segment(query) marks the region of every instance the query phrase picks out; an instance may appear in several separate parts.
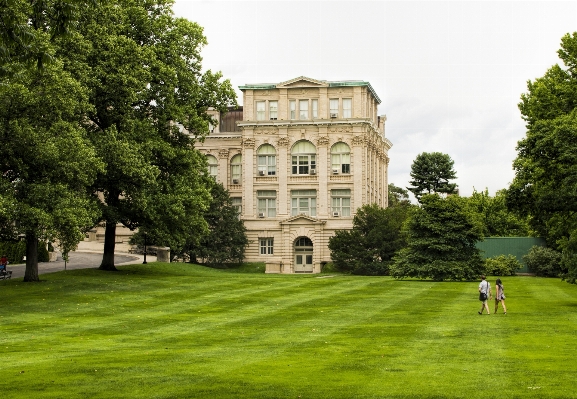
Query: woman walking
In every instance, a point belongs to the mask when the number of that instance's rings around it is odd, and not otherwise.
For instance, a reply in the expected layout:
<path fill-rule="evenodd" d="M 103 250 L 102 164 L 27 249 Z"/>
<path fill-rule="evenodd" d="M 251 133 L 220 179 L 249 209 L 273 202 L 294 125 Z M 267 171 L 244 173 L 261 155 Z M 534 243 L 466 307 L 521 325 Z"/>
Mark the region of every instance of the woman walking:
<path fill-rule="evenodd" d="M 496 281 L 496 286 L 495 307 L 495 313 L 497 313 L 499 302 L 501 303 L 505 316 L 507 313 L 507 311 L 505 303 L 505 296 L 503 286 L 501 281 L 502 280 L 498 278 Z"/>

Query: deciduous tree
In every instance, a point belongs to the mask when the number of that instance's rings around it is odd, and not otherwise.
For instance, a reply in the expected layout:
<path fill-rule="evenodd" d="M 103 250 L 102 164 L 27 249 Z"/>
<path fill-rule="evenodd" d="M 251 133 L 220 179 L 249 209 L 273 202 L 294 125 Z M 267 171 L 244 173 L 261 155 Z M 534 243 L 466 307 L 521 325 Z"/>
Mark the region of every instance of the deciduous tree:
<path fill-rule="evenodd" d="M 577 277 L 577 264 L 574 260 L 577 254 L 577 162 L 577 33 L 565 35 L 561 40 L 561 49 L 557 52 L 565 66 L 554 65 L 543 76 L 527 83 L 528 91 L 521 96 L 520 109 L 527 128 L 526 137 L 519 142 L 517 147 L 518 155 L 514 162 L 515 178 L 507 193 L 507 203 L 509 207 L 524 216 L 530 217 L 532 227 L 541 235 L 547 238 L 548 245 L 564 251 L 562 261 L 569 271 L 568 278 L 573 283 Z"/>
<path fill-rule="evenodd" d="M 414 207 L 408 203 L 400 203 L 395 206 L 384 209 L 375 204 L 365 205 L 358 209 L 353 221 L 353 228 L 349 230 L 339 230 L 329 240 L 329 248 L 331 252 L 331 258 L 336 268 L 343 271 L 348 271 L 358 274 L 388 274 L 389 265 L 395 253 L 406 245 L 406 238 L 400 229 Z"/>
<path fill-rule="evenodd" d="M 193 147 L 195 140 L 202 139 L 209 130 L 209 125 L 218 123 L 207 112 L 209 107 L 225 113 L 228 106 L 235 103 L 235 94 L 228 80 L 221 80 L 221 73 L 202 72 L 200 51 L 207 42 L 199 25 L 172 15 L 172 0 L 139 1 L 127 0 L 115 1 L 101 0 L 97 12 L 84 12 L 77 33 L 62 39 L 62 56 L 67 58 L 68 69 L 89 89 L 93 112 L 87 113 L 89 136 L 107 169 L 98 175 L 92 190 L 99 193 L 100 205 L 106 227 L 103 259 L 100 268 L 104 270 L 115 270 L 114 257 L 116 226 L 121 223 L 131 229 L 143 226 L 151 231 L 163 232 L 164 241 L 155 243 L 162 245 L 181 238 L 169 237 L 173 231 L 206 231 L 206 223 L 201 215 L 210 202 L 209 188 L 204 185 L 201 173 L 204 169 L 204 162 Z"/>

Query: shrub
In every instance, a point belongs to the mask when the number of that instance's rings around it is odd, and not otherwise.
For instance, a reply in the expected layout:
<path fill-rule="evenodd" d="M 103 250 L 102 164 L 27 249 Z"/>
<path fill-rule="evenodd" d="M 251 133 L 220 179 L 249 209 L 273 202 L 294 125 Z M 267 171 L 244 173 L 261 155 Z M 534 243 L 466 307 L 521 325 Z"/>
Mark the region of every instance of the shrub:
<path fill-rule="evenodd" d="M 563 268 L 561 264 L 562 257 L 561 253 L 550 248 L 539 246 L 533 246 L 530 250 L 528 254 L 523 257 L 523 259 L 530 270 L 538 276 L 551 277 L 557 277 L 567 272 Z"/>
<path fill-rule="evenodd" d="M 15 241 L 13 242 L 0 242 L 0 255 L 6 255 L 10 264 L 16 264 L 23 263 L 23 259 L 26 255 L 26 241 Z M 49 262 L 49 257 L 48 252 L 46 248 L 46 244 L 43 242 L 38 242 L 38 262 Z"/>
<path fill-rule="evenodd" d="M 522 268 L 522 264 L 518 261 L 516 257 L 512 255 L 501 255 L 485 259 L 485 274 L 489 275 L 498 276 L 508 276 L 515 275 L 517 270 Z"/>
<path fill-rule="evenodd" d="M 356 275 L 376 276 L 380 276 L 389 275 L 389 264 L 392 262 L 382 262 L 380 263 L 370 263 L 366 264 L 358 263 L 356 267 L 353 269 L 352 273 Z"/>

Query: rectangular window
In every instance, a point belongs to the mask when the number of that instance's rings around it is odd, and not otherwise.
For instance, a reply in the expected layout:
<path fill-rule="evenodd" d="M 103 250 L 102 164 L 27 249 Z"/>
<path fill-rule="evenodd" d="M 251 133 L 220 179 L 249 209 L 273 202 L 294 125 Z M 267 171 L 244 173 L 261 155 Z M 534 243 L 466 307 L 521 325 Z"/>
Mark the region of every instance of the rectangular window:
<path fill-rule="evenodd" d="M 310 174 L 310 169 L 316 170 L 316 155 L 292 155 L 292 174 Z"/>
<path fill-rule="evenodd" d="M 313 119 L 317 119 L 318 117 L 318 100 L 314 99 L 316 100 L 312 100 L 311 104 L 312 118 Z"/>
<path fill-rule="evenodd" d="M 290 100 L 289 103 L 290 119 L 296 119 L 296 101 L 294 100 Z"/>
<path fill-rule="evenodd" d="M 342 117 L 345 118 L 351 118 L 352 116 L 352 99 L 343 99 L 342 101 L 343 109 L 343 113 Z"/>
<path fill-rule="evenodd" d="M 261 238 L 259 239 L 260 245 L 260 254 L 263 255 L 273 255 L 274 253 L 274 238 Z"/>
<path fill-rule="evenodd" d="M 256 104 L 256 119 L 259 120 L 265 120 L 266 102 L 264 101 L 257 101 Z"/>
<path fill-rule="evenodd" d="M 330 115 L 328 115 L 332 118 L 333 117 L 338 118 L 339 108 L 339 100 L 337 99 L 330 99 L 329 101 Z"/>
<path fill-rule="evenodd" d="M 300 214 L 304 214 L 312 216 L 316 216 L 316 190 L 292 190 L 291 193 L 291 215 L 294 216 Z"/>
<path fill-rule="evenodd" d="M 265 217 L 276 217 L 276 190 L 259 190 L 257 192 L 258 206 L 258 210 L 259 216 L 263 215 Z"/>
<path fill-rule="evenodd" d="M 242 198 L 240 197 L 232 197 L 231 200 L 233 208 L 237 211 L 239 220 L 242 213 Z"/>
<path fill-rule="evenodd" d="M 331 190 L 332 204 L 332 212 L 338 212 L 340 216 L 350 216 L 350 189 L 337 189 Z"/>
<path fill-rule="evenodd" d="M 270 101 L 269 104 L 269 116 L 270 120 L 277 120 L 278 110 L 278 102 L 276 101 Z"/>
<path fill-rule="evenodd" d="M 304 120 L 304 119 L 308 119 L 308 100 L 299 100 L 299 119 Z"/>

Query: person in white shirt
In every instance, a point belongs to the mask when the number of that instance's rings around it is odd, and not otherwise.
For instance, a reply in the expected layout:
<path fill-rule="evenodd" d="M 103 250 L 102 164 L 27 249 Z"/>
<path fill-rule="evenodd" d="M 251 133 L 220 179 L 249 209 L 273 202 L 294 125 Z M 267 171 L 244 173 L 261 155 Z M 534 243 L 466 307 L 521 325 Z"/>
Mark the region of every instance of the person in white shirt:
<path fill-rule="evenodd" d="M 491 314 L 490 313 L 488 305 L 488 298 L 492 298 L 491 291 L 490 283 L 487 281 L 485 275 L 482 275 L 478 290 L 479 292 L 479 300 L 483 302 L 482 303 L 481 310 L 477 314 L 482 315 L 484 308 L 487 312 L 487 314 Z"/>

